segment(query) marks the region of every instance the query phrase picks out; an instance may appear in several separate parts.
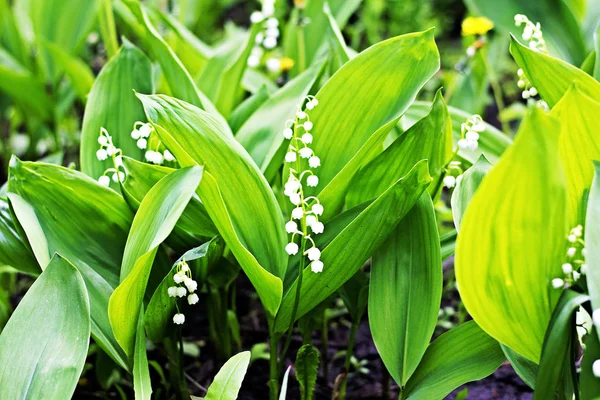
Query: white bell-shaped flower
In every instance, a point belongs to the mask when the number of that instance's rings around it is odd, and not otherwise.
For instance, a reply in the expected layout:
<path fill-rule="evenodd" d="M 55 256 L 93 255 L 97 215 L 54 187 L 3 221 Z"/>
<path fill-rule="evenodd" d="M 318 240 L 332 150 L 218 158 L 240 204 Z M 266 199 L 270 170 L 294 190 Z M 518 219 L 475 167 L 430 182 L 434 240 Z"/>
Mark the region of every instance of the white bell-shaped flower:
<path fill-rule="evenodd" d="M 296 243 L 292 242 L 286 245 L 285 250 L 289 255 L 295 255 L 298 253 L 299 247 Z"/>
<path fill-rule="evenodd" d="M 285 228 L 287 233 L 294 233 L 298 231 L 298 228 L 297 223 L 293 221 L 290 221 L 286 223 Z"/>
<path fill-rule="evenodd" d="M 291 214 L 293 219 L 302 219 L 304 216 L 304 211 L 302 207 L 297 207 L 293 209 Z"/>
<path fill-rule="evenodd" d="M 308 250 L 307 251 L 306 253 L 308 257 L 311 261 L 316 261 L 320 259 L 321 254 L 320 250 L 316 247 L 313 247 Z"/>
<path fill-rule="evenodd" d="M 107 150 L 106 150 L 102 148 L 98 150 L 97 149 L 96 156 L 99 161 L 103 161 L 107 159 L 108 157 L 108 155 Z"/>
<path fill-rule="evenodd" d="M 312 168 L 318 168 L 321 164 L 319 157 L 313 155 L 313 156 L 309 158 L 309 166 Z"/>
<path fill-rule="evenodd" d="M 193 305 L 198 303 L 199 299 L 198 295 L 196 293 L 192 293 L 187 297 L 188 303 L 188 304 Z"/>
<path fill-rule="evenodd" d="M 324 207 L 320 204 L 314 204 L 311 208 L 311 210 L 314 214 L 319 216 L 323 214 L 324 210 Z"/>
<path fill-rule="evenodd" d="M 178 325 L 182 325 L 185 321 L 185 317 L 184 314 L 178 313 L 173 316 L 173 322 Z"/>
<path fill-rule="evenodd" d="M 310 175 L 307 179 L 307 185 L 310 187 L 316 187 L 318 184 L 319 180 L 317 176 L 315 175 Z"/>
<path fill-rule="evenodd" d="M 173 286 L 171 287 L 169 287 L 167 292 L 169 297 L 176 297 L 177 295 L 177 287 Z"/>
<path fill-rule="evenodd" d="M 318 260 L 317 261 L 313 261 L 311 264 L 311 271 L 315 273 L 319 273 L 323 271 L 323 269 L 324 265 L 322 261 Z"/>
<path fill-rule="evenodd" d="M 314 234 L 320 234 L 324 232 L 324 225 L 322 222 L 318 221 L 310 225 L 311 229 Z"/>
<path fill-rule="evenodd" d="M 110 186 L 110 179 L 107 175 L 103 175 L 98 178 L 98 182 L 103 186 L 108 187 Z"/>

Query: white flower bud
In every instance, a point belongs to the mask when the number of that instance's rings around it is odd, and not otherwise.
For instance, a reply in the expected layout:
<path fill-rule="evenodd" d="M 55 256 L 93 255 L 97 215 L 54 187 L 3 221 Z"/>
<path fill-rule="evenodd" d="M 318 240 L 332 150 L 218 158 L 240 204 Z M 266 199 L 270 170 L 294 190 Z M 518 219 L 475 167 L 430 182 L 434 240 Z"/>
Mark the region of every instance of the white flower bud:
<path fill-rule="evenodd" d="M 523 80 L 518 80 L 517 85 L 519 88 L 523 89 L 525 86 L 525 81 Z"/>
<path fill-rule="evenodd" d="M 564 283 L 563 279 L 557 278 L 556 278 L 552 280 L 552 286 L 556 289 L 562 288 L 564 287 Z"/>
<path fill-rule="evenodd" d="M 315 107 L 314 103 L 312 101 L 308 101 L 306 104 L 306 109 L 311 110 L 313 110 Z"/>
<path fill-rule="evenodd" d="M 571 243 L 575 243 L 577 242 L 577 238 L 576 235 L 572 234 L 571 233 L 568 237 L 568 241 Z"/>
<path fill-rule="evenodd" d="M 287 233 L 294 233 L 298 231 L 297 223 L 293 221 L 290 221 L 286 223 L 285 228 Z"/>
<path fill-rule="evenodd" d="M 319 180 L 317 176 L 315 175 L 310 175 L 307 179 L 307 185 L 310 187 L 316 187 L 318 184 Z"/>
<path fill-rule="evenodd" d="M 457 144 L 460 149 L 464 149 L 463 150 L 468 148 L 468 143 L 466 139 L 460 139 Z"/>
<path fill-rule="evenodd" d="M 98 138 L 98 142 L 101 146 L 105 146 L 108 142 L 108 140 L 106 136 L 102 135 L 101 134 Z"/>
<path fill-rule="evenodd" d="M 280 34 L 279 29 L 276 27 L 272 27 L 266 29 L 265 33 L 267 37 L 278 38 Z"/>
<path fill-rule="evenodd" d="M 173 321 L 175 324 L 182 325 L 185 321 L 185 317 L 183 314 L 179 313 L 178 313 L 173 316 Z"/>
<path fill-rule="evenodd" d="M 147 140 L 143 138 L 140 138 L 137 142 L 136 144 L 138 148 L 142 149 L 146 149 L 147 145 Z"/>
<path fill-rule="evenodd" d="M 316 216 L 312 215 L 307 215 L 306 218 L 306 225 L 310 226 L 315 223 L 317 222 Z"/>
<path fill-rule="evenodd" d="M 139 128 L 140 135 L 145 138 L 149 137 L 153 129 L 151 124 L 147 123 L 146 123 Z"/>
<path fill-rule="evenodd" d="M 196 293 L 192 293 L 187 297 L 188 303 L 188 304 L 193 305 L 198 303 L 199 299 L 198 295 Z"/>
<path fill-rule="evenodd" d="M 573 279 L 576 281 L 580 279 L 580 273 L 576 271 L 573 271 Z"/>
<path fill-rule="evenodd" d="M 275 18 L 272 17 L 267 19 L 266 24 L 267 28 L 277 28 L 279 24 L 279 21 Z"/>
<path fill-rule="evenodd" d="M 281 70 L 281 63 L 279 59 L 275 58 L 269 58 L 266 63 L 267 70 L 274 73 L 282 71 Z"/>
<path fill-rule="evenodd" d="M 291 151 L 287 153 L 286 152 L 285 161 L 289 163 L 296 162 L 297 158 L 297 156 L 296 152 L 292 151 Z"/>
<path fill-rule="evenodd" d="M 107 159 L 108 158 L 108 154 L 106 150 L 104 149 L 100 149 L 96 152 L 96 156 L 99 161 L 103 161 Z"/>
<path fill-rule="evenodd" d="M 248 67 L 253 68 L 255 68 L 259 66 L 260 64 L 260 57 L 256 55 L 250 55 L 247 61 L 247 63 Z"/>
<path fill-rule="evenodd" d="M 266 37 L 263 42 L 263 46 L 267 49 L 272 49 L 276 47 L 277 45 L 277 40 L 275 37 L 269 36 L 270 37 Z"/>
<path fill-rule="evenodd" d="M 518 69 L 517 74 L 519 77 L 523 77 L 524 75 L 524 71 L 522 69 Z"/>
<path fill-rule="evenodd" d="M 311 148 L 307 147 L 306 147 L 299 149 L 300 156 L 305 159 L 310 158 L 313 153 Z"/>
<path fill-rule="evenodd" d="M 324 263 L 319 260 L 315 261 L 314 260 L 311 264 L 311 268 L 312 272 L 317 273 L 319 273 L 323 271 Z"/>
<path fill-rule="evenodd" d="M 303 127 L 306 131 L 310 131 L 313 127 L 313 123 L 310 121 L 306 121 L 305 123 L 304 121 Z"/>
<path fill-rule="evenodd" d="M 264 17 L 263 13 L 262 13 L 259 11 L 254 11 L 250 16 L 250 21 L 253 23 L 257 23 L 263 21 Z"/>
<path fill-rule="evenodd" d="M 123 162 L 122 157 L 123 156 L 119 155 L 117 156 L 116 156 L 114 161 L 116 166 L 118 167 L 123 166 Z"/>
<path fill-rule="evenodd" d="M 314 204 L 311 209 L 314 214 L 319 216 L 323 214 L 324 210 L 324 207 L 320 204 Z"/>
<path fill-rule="evenodd" d="M 299 248 L 297 244 L 292 242 L 286 245 L 285 250 L 289 255 L 294 255 L 298 253 Z"/>
<path fill-rule="evenodd" d="M 567 251 L 567 256 L 570 257 L 574 257 L 576 253 L 576 250 L 578 250 L 574 247 L 570 247 Z"/>
<path fill-rule="evenodd" d="M 467 141 L 478 141 L 479 139 L 479 134 L 475 131 L 467 131 L 466 135 L 465 136 Z"/>
<path fill-rule="evenodd" d="M 297 193 L 292 193 L 289 197 L 291 203 L 297 206 L 298 205 L 301 203 L 301 196 Z"/>
<path fill-rule="evenodd" d="M 169 150 L 165 150 L 164 153 L 164 160 L 168 162 L 170 162 L 175 161 L 175 157 L 173 155 Z"/>
<path fill-rule="evenodd" d="M 311 144 L 313 140 L 313 138 L 312 134 L 308 133 L 302 134 L 301 141 L 306 144 Z"/>
<path fill-rule="evenodd" d="M 138 129 L 134 129 L 131 133 L 131 138 L 135 140 L 136 140 L 140 139 L 141 135 L 141 134 Z"/>
<path fill-rule="evenodd" d="M 530 95 L 533 97 L 537 96 L 538 94 L 538 92 L 536 88 L 535 87 L 531 87 L 529 90 Z"/>
<path fill-rule="evenodd" d="M 110 178 L 108 177 L 109 176 L 103 175 L 98 178 L 98 182 L 103 186 L 108 187 L 110 186 Z"/>
<path fill-rule="evenodd" d="M 189 292 L 195 292 L 197 289 L 198 285 L 196 281 L 192 279 L 189 279 L 184 282 L 184 283 L 187 288 Z"/>
<path fill-rule="evenodd" d="M 300 219 L 304 217 L 304 211 L 302 207 L 297 207 L 293 209 L 291 214 L 293 219 Z M 313 208 L 314 210 L 314 205 Z"/>
<path fill-rule="evenodd" d="M 178 284 L 183 282 L 185 275 L 180 272 L 177 272 L 173 277 L 175 283 L 179 283 Z"/>
<path fill-rule="evenodd" d="M 454 188 L 456 184 L 456 179 L 454 176 L 450 175 L 446 176 L 445 176 L 443 180 L 443 183 L 446 188 Z"/>
<path fill-rule="evenodd" d="M 309 158 L 309 166 L 312 168 L 318 168 L 321 164 L 319 157 L 315 156 L 313 156 Z"/>
<path fill-rule="evenodd" d="M 306 254 L 311 261 L 317 261 L 320 259 L 321 253 L 319 249 L 315 247 L 310 248 L 312 249 L 307 250 Z"/>
<path fill-rule="evenodd" d="M 296 115 L 299 120 L 301 120 L 307 117 L 307 114 L 303 111 L 298 111 Z"/>
<path fill-rule="evenodd" d="M 120 171 L 113 173 L 112 178 L 113 182 L 117 183 L 119 182 L 123 182 L 125 179 L 125 173 L 121 171 Z"/>
<path fill-rule="evenodd" d="M 570 263 L 566 263 L 562 265 L 562 267 L 563 273 L 568 274 L 572 273 L 573 272 L 573 268 L 571 264 Z"/>
<path fill-rule="evenodd" d="M 283 134 L 284 138 L 289 140 L 290 139 L 293 137 L 293 130 L 290 128 L 285 128 L 283 132 Z"/>

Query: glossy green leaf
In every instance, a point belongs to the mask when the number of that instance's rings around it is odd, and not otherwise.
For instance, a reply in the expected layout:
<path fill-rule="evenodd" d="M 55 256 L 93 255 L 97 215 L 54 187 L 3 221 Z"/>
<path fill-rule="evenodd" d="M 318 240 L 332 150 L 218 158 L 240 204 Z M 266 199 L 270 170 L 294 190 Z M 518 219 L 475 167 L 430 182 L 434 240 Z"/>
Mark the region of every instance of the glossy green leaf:
<path fill-rule="evenodd" d="M 172 235 L 168 238 L 167 243 L 174 248 L 184 251 L 201 243 L 206 238 L 213 237 L 219 233 L 210 218 L 202 202 L 197 197 L 193 197 L 190 201 L 175 228 Z M 123 194 L 125 198 L 132 207 L 137 210 L 142 200 L 152 187 L 161 179 L 175 170 L 174 169 L 150 164 L 137 161 L 127 157 L 123 157 L 123 164 L 128 172 L 125 181 L 122 185 Z"/>
<path fill-rule="evenodd" d="M 589 297 L 570 290 L 566 290 L 562 294 L 557 304 L 547 329 L 536 381 L 536 387 L 534 395 L 534 399 L 538 400 L 549 399 L 555 397 L 555 393 L 561 383 L 564 372 L 564 365 L 571 362 L 571 353 L 573 350 L 570 345 L 575 327 L 575 313 L 583 303 L 589 301 Z"/>
<path fill-rule="evenodd" d="M 530 49 L 520 43 L 516 39 L 511 38 L 510 52 L 519 66 L 543 98 L 552 109 L 569 89 L 573 83 L 578 82 L 581 91 L 596 101 L 600 101 L 600 83 L 589 75 L 577 68 L 563 61 Z"/>
<path fill-rule="evenodd" d="M 265 85 L 262 85 L 259 90 L 239 105 L 232 113 L 228 119 L 229 125 L 234 133 L 238 132 L 244 123 L 269 99 L 270 95 Z"/>
<path fill-rule="evenodd" d="M 569 225 L 573 227 L 584 222 L 585 216 L 585 197 L 591 186 L 594 174 L 593 160 L 600 160 L 600 143 L 597 139 L 597 126 L 595 122 L 600 112 L 600 97 L 596 100 L 591 99 L 580 90 L 581 84 L 574 84 L 552 110 L 551 115 L 561 120 L 563 129 L 559 139 L 559 149 L 567 180 L 569 211 Z"/>
<path fill-rule="evenodd" d="M 17 218 L 25 233 L 40 266 L 45 269 L 52 255 L 57 252 L 72 262 L 82 275 L 89 293 L 92 323 L 92 335 L 101 348 L 123 368 L 129 369 L 127 358 L 114 338 L 108 316 L 108 300 L 119 281 L 119 271 L 127 236 L 133 217 L 132 213 L 122 197 L 112 190 L 101 185 L 91 178 L 77 171 L 44 163 L 23 162 L 13 157 L 10 168 L 8 197 Z M 90 224 L 82 224 L 82 221 L 94 221 Z"/>
<path fill-rule="evenodd" d="M 199 270 L 203 268 L 207 269 L 214 264 L 216 258 L 222 254 L 223 248 L 222 240 L 214 237 L 212 240 L 186 252 L 174 263 L 170 271 L 164 278 L 152 296 L 147 308 L 145 315 L 145 328 L 148 336 L 153 342 L 158 343 L 167 335 L 169 326 L 176 309 L 177 300 L 168 295 L 168 287 L 173 286 L 173 276 L 175 272 L 176 266 L 180 261 L 184 260 L 192 265 L 193 276 L 200 278 Z M 193 266 L 199 262 L 190 263 L 195 260 L 201 260 L 203 266 L 199 268 Z"/>
<path fill-rule="evenodd" d="M 125 0 L 124 2 L 129 9 L 135 16 L 138 22 L 143 28 L 143 35 L 142 39 L 148 52 L 159 62 L 163 74 L 173 95 L 182 100 L 190 103 L 207 111 L 217 118 L 224 122 L 225 120 L 206 96 L 197 87 L 189 72 L 185 68 L 173 51 L 164 40 L 152 24 L 144 8 L 140 2 L 131 0 Z"/>
<path fill-rule="evenodd" d="M 237 354 L 229 359 L 218 372 L 213 382 L 208 389 L 204 400 L 233 400 L 237 399 L 238 393 L 247 370 L 250 360 L 251 353 L 248 350 Z"/>
<path fill-rule="evenodd" d="M 41 41 L 41 45 L 47 53 L 54 64 L 64 71 L 75 91 L 81 100 L 85 103 L 94 82 L 94 75 L 90 67 L 82 60 L 77 57 L 71 55 L 59 46 L 51 42 L 43 40 L 45 41 Z"/>
<path fill-rule="evenodd" d="M 566 184 L 558 150 L 559 122 L 537 108 L 523 121 L 515 142 L 483 181 L 469 205 L 462 221 L 456 249 L 456 275 L 461 297 L 468 311 L 481 328 L 501 343 L 508 346 L 531 361 L 539 362 L 544 334 L 558 295 L 551 287 L 551 280 L 562 274 L 561 267 L 564 256 L 567 227 L 566 202 Z"/>
<path fill-rule="evenodd" d="M 64 399 L 72 396 L 84 366 L 88 351 L 90 331 L 90 306 L 85 284 L 80 274 L 74 266 L 61 256 L 55 255 L 39 278 L 35 281 L 17 307 L 0 336 L 0 399 Z"/>
<path fill-rule="evenodd" d="M 282 134 L 286 121 L 293 118 L 299 106 L 315 85 L 324 70 L 324 65 L 315 65 L 305 72 L 289 82 L 285 86 L 274 93 L 242 126 L 236 134 L 236 138 L 246 149 L 263 172 L 267 170 L 271 163 L 276 164 L 278 170 L 285 155 L 277 153 L 284 142 Z"/>
<path fill-rule="evenodd" d="M 124 154 L 137 159 L 141 159 L 143 152 L 137 146 L 135 140 L 131 139 L 130 134 L 136 121 L 144 121 L 143 109 L 136 98 L 134 91 L 149 93 L 153 92 L 152 73 L 152 66 L 149 59 L 131 43 L 125 41 L 119 53 L 103 67 L 92 88 L 86 107 L 83 120 L 80 159 L 82 171 L 93 178 L 97 178 L 103 174 L 106 169 L 113 166 L 112 159 L 101 162 L 96 158 L 96 153 L 99 148 L 98 139 L 102 127 L 106 129 L 111 136 L 115 146 L 122 149 Z"/>
<path fill-rule="evenodd" d="M 600 309 L 600 163 L 596 160 L 594 163 L 595 172 L 588 200 L 585 228 L 585 234 L 586 262 L 588 265 L 588 270 L 586 273 L 587 286 L 593 310 Z"/>
<path fill-rule="evenodd" d="M 233 46 L 225 46 L 216 48 L 212 58 L 208 60 L 198 77 L 198 84 L 200 88 L 214 103 L 221 114 L 227 118 L 229 117 L 234 108 L 240 101 L 244 92 L 242 86 L 242 81 L 247 65 L 247 60 L 256 41 L 255 38 L 257 34 L 262 28 L 262 24 L 253 24 L 249 32 L 241 37 L 240 43 L 232 42 Z"/>
<path fill-rule="evenodd" d="M 421 88 L 439 68 L 439 54 L 433 38 L 433 30 L 423 32 L 399 36 L 377 44 L 364 51 L 337 71 L 319 92 L 316 96 L 320 105 L 309 113 L 310 118 L 314 125 L 312 132 L 314 137 L 312 148 L 324 163 L 319 170 L 320 187 L 325 187 L 359 150 L 372 134 L 383 125 L 403 114 L 415 98 Z"/>
<path fill-rule="evenodd" d="M 481 379 L 490 375 L 506 360 L 499 344 L 482 330 L 473 320 L 462 324 L 443 334 L 430 345 L 417 369 L 408 382 L 404 391 L 401 395 L 401 399 L 421 399 L 425 400 L 445 398 L 448 394 L 465 383 Z"/>
<path fill-rule="evenodd" d="M 133 368 L 134 388 L 135 396 L 135 400 L 150 400 L 151 398 L 152 389 L 146 350 L 146 340 L 144 328 L 144 320 L 145 316 L 142 308 L 139 317 L 136 331 Z"/>
<path fill-rule="evenodd" d="M 353 207 L 378 196 L 397 180 L 407 174 L 418 161 L 424 159 L 428 159 L 429 172 L 432 177 L 439 177 L 443 169 L 452 157 L 452 130 L 450 117 L 445 103 L 440 91 L 438 91 L 429 114 L 414 125 L 397 139 L 379 155 L 358 171 L 352 182 L 346 200 L 348 207 Z"/>
<path fill-rule="evenodd" d="M 597 330 L 593 327 L 589 335 L 586 335 L 583 340 L 585 346 L 585 350 L 581 364 L 580 382 L 581 392 L 581 398 L 586 399 L 596 399 L 600 397 L 600 380 L 593 373 L 593 363 L 598 359 L 600 359 L 600 344 Z"/>
<path fill-rule="evenodd" d="M 39 81 L 35 76 L 8 53 L 4 49 L 0 48 L 0 91 L 4 92 L 29 111 L 36 115 L 44 120 L 49 120 L 52 115 L 53 101 L 46 92 L 43 82 Z"/>
<path fill-rule="evenodd" d="M 15 225 L 16 222 L 10 212 L 8 202 L 0 197 L 0 266 L 7 265 L 12 267 L 22 272 L 32 275 L 37 275 L 42 272 L 25 238 L 22 238 L 17 227 Z"/>
<path fill-rule="evenodd" d="M 110 299 L 109 306 L 109 318 L 116 339 L 128 355 L 133 355 L 136 330 L 142 307 L 147 284 L 158 247 L 169 235 L 189 202 L 200 182 L 202 175 L 202 167 L 190 167 L 175 171 L 161 179 L 148 193 L 142 201 L 133 221 L 124 252 L 120 276 L 120 284 L 115 290 Z"/>
<path fill-rule="evenodd" d="M 300 396 L 302 400 L 312 400 L 314 397 L 314 391 L 316 383 L 320 354 L 318 350 L 311 344 L 304 344 L 298 351 L 295 363 L 296 377 L 300 386 Z"/>
<path fill-rule="evenodd" d="M 538 365 L 522 356 L 508 347 L 503 345 L 501 345 L 503 351 L 507 359 L 515 371 L 524 382 L 531 388 L 535 388 L 535 384 L 538 370 Z"/>
<path fill-rule="evenodd" d="M 512 140 L 490 124 L 486 123 L 486 130 L 480 134 L 479 148 L 475 151 L 459 149 L 459 155 L 474 164 L 483 153 L 491 163 L 495 164 L 504 152 L 511 144 Z M 432 105 L 430 102 L 418 101 L 414 101 L 401 119 L 401 124 L 404 129 L 407 130 L 418 121 L 427 115 Z M 450 106 L 448 108 L 452 121 L 453 138 L 456 143 L 460 139 L 461 129 L 461 125 L 472 115 L 464 111 Z"/>
<path fill-rule="evenodd" d="M 337 215 L 344 205 L 346 199 L 346 195 L 351 184 L 361 167 L 365 166 L 382 153 L 384 149 L 384 142 L 388 136 L 398 124 L 399 119 L 397 118 L 384 125 L 371 135 L 365 143 L 346 165 L 340 171 L 322 190 L 318 197 L 325 210 L 323 216 L 323 220 L 327 220 L 331 217 Z"/>
<path fill-rule="evenodd" d="M 475 164 L 461 175 L 462 177 L 458 182 L 452 194 L 451 201 L 452 214 L 456 230 L 459 231 L 461 222 L 468 205 L 485 177 L 492 168 L 492 164 L 482 154 Z"/>
<path fill-rule="evenodd" d="M 10 6 L 11 3 L 7 0 L 0 0 L 0 31 L 2 34 L 0 37 L 0 47 L 4 48 L 17 60 L 29 67 L 28 58 L 28 48 L 23 40 L 22 36 L 17 24 L 15 16 Z"/>
<path fill-rule="evenodd" d="M 264 177 L 247 152 L 223 127 L 218 121 L 202 110 L 178 100 L 164 96 L 140 96 L 149 119 L 153 122 L 162 141 L 176 157 L 180 165 L 205 165 L 207 171 L 212 177 L 198 189 L 200 197 L 217 228 L 257 290 L 264 302 L 265 296 L 274 297 L 265 308 L 274 312 L 278 306 L 277 294 L 272 285 L 279 286 L 280 280 L 276 277 L 283 277 L 287 264 L 287 255 L 284 250 L 287 241 L 282 214 L 272 191 Z M 256 229 L 261 226 L 261 235 L 256 235 Z"/>
<path fill-rule="evenodd" d="M 347 280 L 351 278 L 364 263 L 383 242 L 412 207 L 432 180 L 428 173 L 427 161 L 420 161 L 408 174 L 393 185 L 373 202 L 322 250 L 321 259 L 325 266 L 322 273 L 314 274 L 309 266 L 303 270 L 303 280 L 296 318 L 300 318 L 327 298 L 342 286 Z M 297 282 L 295 282 L 285 296 L 275 322 L 275 332 L 283 332 L 289 327 L 293 309 Z"/>
<path fill-rule="evenodd" d="M 563 0 L 541 0 L 537 2 L 531 2 L 515 0 L 506 0 L 500 3 L 492 0 L 465 0 L 471 13 L 489 18 L 495 23 L 497 29 L 505 32 L 511 32 L 520 37 L 523 31 L 523 26 L 516 28 L 514 18 L 515 14 L 524 14 L 534 23 L 541 23 L 545 38 L 551 52 L 578 65 L 582 62 L 586 54 L 586 46 L 577 20 Z"/>
<path fill-rule="evenodd" d="M 441 299 L 443 282 L 442 264 L 438 231 L 433 204 L 428 193 L 424 192 L 401 222 L 377 251 L 373 254 L 369 292 L 369 324 L 375 345 L 389 373 L 400 386 L 404 386 L 421 361 L 436 326 Z"/>

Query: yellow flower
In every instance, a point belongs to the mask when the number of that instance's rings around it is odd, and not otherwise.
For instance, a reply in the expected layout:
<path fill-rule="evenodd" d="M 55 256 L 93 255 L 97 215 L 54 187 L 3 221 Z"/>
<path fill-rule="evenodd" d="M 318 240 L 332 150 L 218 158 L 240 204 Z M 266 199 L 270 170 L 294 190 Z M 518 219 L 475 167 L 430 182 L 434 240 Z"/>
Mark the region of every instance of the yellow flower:
<path fill-rule="evenodd" d="M 280 63 L 280 67 L 281 71 L 286 72 L 291 70 L 294 66 L 294 60 L 288 57 L 283 57 L 279 59 Z"/>
<path fill-rule="evenodd" d="M 306 6 L 306 0 L 294 0 L 295 7 L 300 9 L 304 9 Z"/>
<path fill-rule="evenodd" d="M 484 17 L 468 17 L 463 21 L 462 26 L 462 35 L 466 36 L 477 35 L 483 35 L 495 27 L 492 21 Z"/>

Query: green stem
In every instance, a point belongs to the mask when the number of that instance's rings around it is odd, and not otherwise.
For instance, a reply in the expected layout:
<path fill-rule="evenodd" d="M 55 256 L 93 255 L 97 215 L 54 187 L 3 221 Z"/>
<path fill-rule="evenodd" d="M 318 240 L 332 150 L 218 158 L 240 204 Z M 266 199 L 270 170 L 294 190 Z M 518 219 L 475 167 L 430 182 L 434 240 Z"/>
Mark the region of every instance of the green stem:
<path fill-rule="evenodd" d="M 358 321 L 353 321 L 350 329 L 350 333 L 346 352 L 343 370 L 343 374 L 342 381 L 340 385 L 339 398 L 341 400 L 345 399 L 347 382 L 349 373 L 350 363 L 352 357 L 355 340 L 356 335 L 360 320 Z"/>
<path fill-rule="evenodd" d="M 306 68 L 306 48 L 304 35 L 303 22 L 303 17 L 301 11 L 298 20 L 298 30 L 297 34 L 298 46 L 298 74 L 302 73 Z"/>
<path fill-rule="evenodd" d="M 329 350 L 328 341 L 328 320 L 326 316 L 326 309 L 324 309 L 322 315 L 322 325 L 321 332 L 322 348 L 323 354 L 322 353 L 323 360 L 324 378 L 327 385 L 329 381 L 329 372 L 328 365 L 329 361 L 328 356 L 328 348 Z"/>
<path fill-rule="evenodd" d="M 116 34 L 116 30 L 114 16 L 113 14 L 111 0 L 103 0 L 101 9 L 99 15 L 99 22 L 101 34 L 108 57 L 110 59 L 117 53 L 119 48 Z"/>
<path fill-rule="evenodd" d="M 278 348 L 279 336 L 275 333 L 271 331 L 270 344 L 270 357 L 269 361 L 270 369 L 270 377 L 269 381 L 270 395 L 270 400 L 278 400 L 279 388 L 279 381 L 278 354 L 277 350 Z"/>
<path fill-rule="evenodd" d="M 489 63 L 485 54 L 482 53 L 481 55 L 483 59 L 485 68 L 486 68 L 492 89 L 493 94 L 498 108 L 498 118 L 500 122 L 502 127 L 502 131 L 508 136 L 510 135 L 511 131 L 509 124 L 502 118 L 502 114 L 505 109 L 505 104 L 503 98 L 502 89 L 498 82 L 495 71 Z"/>

